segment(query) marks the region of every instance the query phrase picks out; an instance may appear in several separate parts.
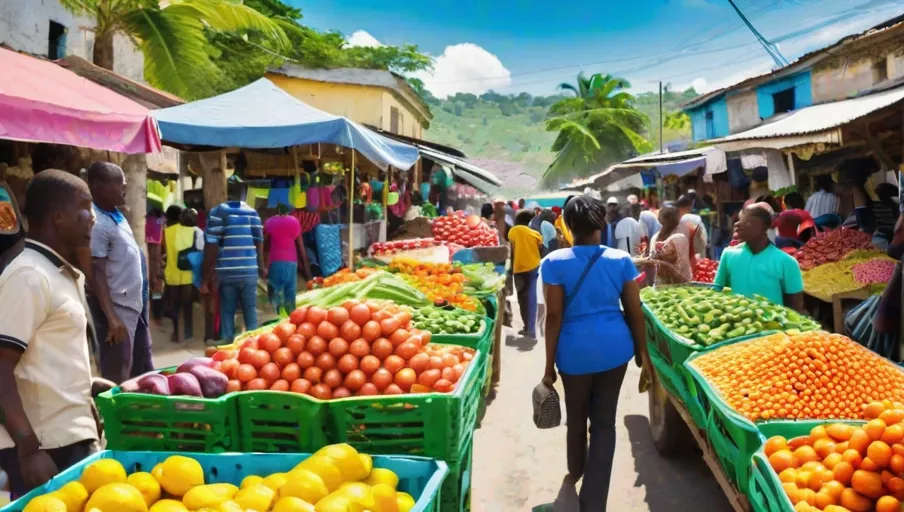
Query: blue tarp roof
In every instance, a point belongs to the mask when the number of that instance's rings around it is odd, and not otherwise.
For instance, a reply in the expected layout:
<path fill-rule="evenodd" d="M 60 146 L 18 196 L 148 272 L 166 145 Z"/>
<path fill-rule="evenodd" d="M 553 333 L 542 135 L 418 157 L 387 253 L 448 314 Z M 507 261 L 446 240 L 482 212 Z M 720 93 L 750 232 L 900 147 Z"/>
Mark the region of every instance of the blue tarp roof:
<path fill-rule="evenodd" d="M 295 98 L 263 77 L 248 86 L 217 96 L 173 107 L 153 111 L 164 141 L 179 144 L 224 147 L 257 148 L 275 148 L 317 143 L 329 143 L 355 149 L 372 162 L 384 169 L 389 166 L 404 170 L 409 169 L 419 158 L 418 148 L 387 138 L 348 119 L 321 111 Z"/>

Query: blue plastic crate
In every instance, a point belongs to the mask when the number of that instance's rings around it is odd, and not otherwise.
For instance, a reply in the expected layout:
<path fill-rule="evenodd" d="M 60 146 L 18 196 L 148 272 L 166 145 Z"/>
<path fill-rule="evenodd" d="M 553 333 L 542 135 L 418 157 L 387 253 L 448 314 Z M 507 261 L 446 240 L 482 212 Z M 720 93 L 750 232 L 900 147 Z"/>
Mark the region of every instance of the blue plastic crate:
<path fill-rule="evenodd" d="M 79 479 L 85 467 L 98 459 L 112 458 L 122 463 L 128 473 L 140 471 L 150 472 L 154 466 L 172 455 L 183 455 L 196 459 L 205 469 L 205 483 L 230 483 L 239 485 L 244 477 L 253 474 L 266 475 L 290 470 L 311 454 L 289 454 L 233 453 L 219 454 L 193 453 L 104 451 L 93 455 L 63 472 L 44 485 L 5 507 L 0 508 L 0 512 L 21 512 L 32 498 L 57 490 L 67 483 Z M 399 476 L 398 490 L 409 493 L 417 500 L 412 512 L 437 512 L 440 507 L 440 490 L 449 470 L 446 462 L 420 457 L 374 455 L 372 467 L 390 469 Z"/>

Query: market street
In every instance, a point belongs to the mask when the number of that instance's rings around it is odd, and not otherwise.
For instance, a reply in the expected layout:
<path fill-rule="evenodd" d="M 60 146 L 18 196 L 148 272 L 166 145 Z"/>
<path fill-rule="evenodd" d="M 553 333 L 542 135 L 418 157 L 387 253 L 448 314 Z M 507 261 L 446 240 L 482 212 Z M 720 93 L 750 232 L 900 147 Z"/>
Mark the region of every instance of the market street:
<path fill-rule="evenodd" d="M 576 494 L 561 486 L 566 471 L 564 409 L 562 426 L 551 430 L 537 430 L 531 419 L 531 391 L 542 375 L 544 352 L 542 344 L 524 340 L 516 335 L 521 326 L 516 301 L 512 301 L 516 328 L 507 328 L 502 354 L 502 379 L 475 434 L 472 482 L 472 512 L 563 511 L 578 511 Z M 636 392 L 640 369 L 630 364 L 621 392 L 617 425 L 617 447 L 610 491 L 610 507 L 620 512 L 663 511 L 680 510 L 684 507 L 698 506 L 707 511 L 729 510 L 729 505 L 714 478 L 693 448 L 689 447 L 683 459 L 665 460 L 656 453 L 649 434 L 647 397 Z M 165 329 L 154 329 L 154 364 L 159 368 L 176 365 L 203 352 L 203 346 L 197 341 L 182 347 L 169 342 L 169 322 Z M 559 383 L 559 396 L 564 396 Z"/>

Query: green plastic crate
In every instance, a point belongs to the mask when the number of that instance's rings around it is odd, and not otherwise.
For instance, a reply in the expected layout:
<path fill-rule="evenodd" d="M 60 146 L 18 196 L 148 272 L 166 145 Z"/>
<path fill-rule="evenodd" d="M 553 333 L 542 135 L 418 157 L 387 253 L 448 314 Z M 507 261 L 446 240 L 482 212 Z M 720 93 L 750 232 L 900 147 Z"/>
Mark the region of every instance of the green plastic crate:
<path fill-rule="evenodd" d="M 214 453 L 238 450 L 238 416 L 233 393 L 214 399 L 179 396 L 164 396 L 136 393 L 122 393 L 118 387 L 101 394 L 95 399 L 104 423 L 104 431 L 107 441 L 107 448 L 115 450 L 168 451 L 187 451 Z"/>
<path fill-rule="evenodd" d="M 398 396 L 354 397 L 328 402 L 329 414 L 328 443 L 348 443 L 363 452 L 377 454 L 417 455 L 439 459 L 451 464 L 456 462 L 462 447 L 471 442 L 476 423 L 481 395 L 486 376 L 488 357 L 479 349 L 453 392 L 448 394 L 435 393 Z"/>
<path fill-rule="evenodd" d="M 439 510 L 443 512 L 466 512 L 471 510 L 471 489 L 473 462 L 473 441 L 463 447 L 458 457 L 459 462 L 449 464 L 449 473 L 443 484 Z"/>
<path fill-rule="evenodd" d="M 268 391 L 247 391 L 235 394 L 239 421 L 239 447 L 241 452 L 312 452 L 328 444 L 325 431 L 328 411 L 325 406 L 306 395 L 291 393 Z"/>
<path fill-rule="evenodd" d="M 708 420 L 702 410 L 696 402 L 689 399 L 688 391 L 686 385 L 686 380 L 683 375 L 679 375 L 673 367 L 666 363 L 656 348 L 652 347 L 648 351 L 651 363 L 655 369 L 659 383 L 671 394 L 680 400 L 685 406 L 697 427 L 704 430 Z"/>

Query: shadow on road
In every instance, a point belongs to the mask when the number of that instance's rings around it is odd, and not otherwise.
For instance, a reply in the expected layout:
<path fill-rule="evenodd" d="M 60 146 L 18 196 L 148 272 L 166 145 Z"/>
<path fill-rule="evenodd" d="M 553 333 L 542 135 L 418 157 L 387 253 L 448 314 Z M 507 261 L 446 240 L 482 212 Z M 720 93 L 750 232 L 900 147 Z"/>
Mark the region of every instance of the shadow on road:
<path fill-rule="evenodd" d="M 661 457 L 656 450 L 650 432 L 648 417 L 637 415 L 626 415 L 624 422 L 628 431 L 637 477 L 635 487 L 644 487 L 646 492 L 645 500 L 650 512 L 672 511 L 687 508 L 717 511 L 732 509 L 716 481 L 692 444 L 669 460 Z"/>
<path fill-rule="evenodd" d="M 531 512 L 579 512 L 579 501 L 574 480 L 566 475 L 562 482 L 560 489 L 554 502 L 535 506 L 531 510 Z"/>
<path fill-rule="evenodd" d="M 538 343 L 537 339 L 524 336 L 514 335 L 506 335 L 505 345 L 516 348 L 520 352 L 524 352 L 531 351 Z"/>

